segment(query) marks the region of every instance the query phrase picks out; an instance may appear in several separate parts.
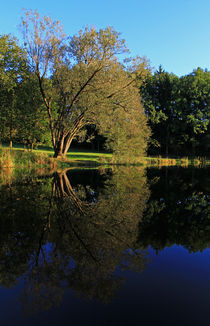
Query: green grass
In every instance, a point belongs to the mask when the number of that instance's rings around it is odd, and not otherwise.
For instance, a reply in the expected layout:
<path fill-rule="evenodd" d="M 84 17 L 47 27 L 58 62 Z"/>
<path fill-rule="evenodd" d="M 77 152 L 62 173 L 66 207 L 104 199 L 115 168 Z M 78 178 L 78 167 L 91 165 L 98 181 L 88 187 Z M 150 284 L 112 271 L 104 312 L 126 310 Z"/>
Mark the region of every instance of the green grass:
<path fill-rule="evenodd" d="M 67 153 L 66 157 L 73 160 L 85 160 L 87 159 L 97 160 L 103 157 L 111 158 L 112 156 L 112 154 L 103 152 L 103 153 L 94 152 L 90 152 L 87 150 L 80 150 L 74 149 L 76 150 L 69 150 L 71 151 Z M 49 147 L 39 146 L 38 149 L 34 149 L 33 152 L 34 153 L 45 153 L 52 157 L 53 157 L 54 153 L 53 149 Z M 15 144 L 12 149 L 17 150 L 22 150 L 24 149 L 23 145 L 17 144 Z M 7 145 L 3 145 L 4 148 L 9 148 L 9 146 Z M 28 152 L 28 150 L 25 151 Z"/>
<path fill-rule="evenodd" d="M 109 163 L 112 157 L 112 154 L 106 153 L 89 152 L 87 151 L 75 150 L 68 152 L 65 158 L 59 158 L 55 159 L 53 158 L 54 152 L 52 148 L 40 147 L 32 152 L 29 150 L 24 150 L 24 146 L 17 144 L 19 145 L 14 145 L 10 152 L 9 145 L 3 145 L 0 150 L 0 167 L 28 167 L 32 165 L 40 165 L 38 166 L 48 165 L 53 163 L 60 167 L 66 167 L 70 165 L 96 165 Z"/>

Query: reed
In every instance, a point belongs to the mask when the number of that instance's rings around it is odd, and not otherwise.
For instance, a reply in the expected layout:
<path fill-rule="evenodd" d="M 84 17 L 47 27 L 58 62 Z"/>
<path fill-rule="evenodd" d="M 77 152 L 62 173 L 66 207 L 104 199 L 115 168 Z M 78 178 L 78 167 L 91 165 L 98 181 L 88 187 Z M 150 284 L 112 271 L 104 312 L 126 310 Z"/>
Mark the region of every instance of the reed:
<path fill-rule="evenodd" d="M 13 168 L 15 164 L 14 158 L 12 154 L 10 149 L 8 149 L 0 148 L 0 167 L 3 168 Z"/>

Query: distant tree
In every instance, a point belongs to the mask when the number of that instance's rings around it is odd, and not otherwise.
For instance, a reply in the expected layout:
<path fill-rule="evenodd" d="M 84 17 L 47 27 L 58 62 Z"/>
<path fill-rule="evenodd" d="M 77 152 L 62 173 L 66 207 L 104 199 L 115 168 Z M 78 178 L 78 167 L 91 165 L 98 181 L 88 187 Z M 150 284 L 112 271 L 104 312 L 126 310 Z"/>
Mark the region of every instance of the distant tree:
<path fill-rule="evenodd" d="M 151 74 L 145 81 L 140 88 L 141 93 L 144 107 L 147 115 L 148 115 L 149 123 L 152 129 L 153 136 L 152 137 L 153 141 L 152 144 L 160 147 L 160 153 L 167 155 L 169 154 L 169 147 L 173 140 L 173 136 L 175 125 L 177 122 L 177 108 L 176 104 L 178 89 L 178 77 L 174 75 L 164 71 L 161 65 L 158 70 L 153 75 Z"/>
<path fill-rule="evenodd" d="M 0 135 L 1 139 L 10 141 L 10 146 L 12 146 L 12 141 L 14 137 L 17 132 L 19 122 L 16 118 L 18 114 L 18 109 L 16 105 L 16 94 L 18 85 L 22 78 L 25 72 L 26 64 L 26 55 L 17 44 L 17 40 L 9 35 L 1 35 L 0 38 Z"/>
<path fill-rule="evenodd" d="M 179 105 L 180 114 L 182 117 L 182 123 L 184 131 L 183 136 L 185 144 L 185 148 L 190 152 L 194 154 L 201 154 L 199 148 L 202 148 L 201 139 L 206 138 L 201 135 L 207 133 L 209 124 L 210 116 L 210 72 L 197 67 L 191 74 L 184 76 L 180 78 L 180 91 L 179 100 L 178 107 Z"/>
<path fill-rule="evenodd" d="M 114 144 L 114 149 L 119 144 L 117 151 L 126 149 L 122 144 L 128 143 L 126 150 L 130 148 L 132 142 L 129 141 L 135 132 L 134 139 L 141 138 L 137 143 L 140 155 L 146 147 L 149 133 L 136 85 L 136 81 L 144 77 L 145 64 L 135 64 L 135 70 L 125 68 L 118 60 L 119 55 L 127 52 L 124 40 L 120 39 L 119 34 L 109 27 L 105 29 L 97 31 L 93 28 L 87 28 L 67 40 L 64 37 L 62 27 L 59 22 L 54 22 L 48 17 L 40 18 L 37 12 L 27 11 L 21 25 L 27 51 L 31 61 L 32 68 L 38 79 L 42 96 L 48 115 L 52 141 L 55 157 L 65 155 L 73 139 L 85 125 L 93 124 L 105 132 L 110 144 Z M 139 120 L 139 127 L 135 124 L 132 129 L 132 123 Z M 139 128 L 139 132 L 135 131 Z"/>
<path fill-rule="evenodd" d="M 194 155 L 202 155 L 208 153 L 208 139 L 210 112 L 210 72 L 199 68 L 195 70 L 190 74 L 179 78 L 174 75 L 164 71 L 160 65 L 159 70 L 147 77 L 145 81 L 140 88 L 143 104 L 148 117 L 150 126 L 152 130 L 152 139 L 150 147 L 151 152 L 168 155 L 168 154 L 183 155 L 189 154 Z M 159 149 L 155 148 L 154 145 L 159 146 Z"/>

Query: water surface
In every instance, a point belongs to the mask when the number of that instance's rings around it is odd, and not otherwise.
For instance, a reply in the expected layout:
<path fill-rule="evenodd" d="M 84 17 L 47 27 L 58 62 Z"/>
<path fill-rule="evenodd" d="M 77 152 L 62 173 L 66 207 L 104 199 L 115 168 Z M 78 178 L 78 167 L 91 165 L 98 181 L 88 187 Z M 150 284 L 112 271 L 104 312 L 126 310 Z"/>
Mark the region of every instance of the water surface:
<path fill-rule="evenodd" d="M 67 170 L 50 174 L 12 177 L 4 176 L 1 181 L 0 195 L 0 308 L 2 325 L 165 325 L 210 325 L 210 196 L 210 169 L 187 168 L 164 168 L 160 169 L 128 168 L 122 167 L 108 170 Z"/>

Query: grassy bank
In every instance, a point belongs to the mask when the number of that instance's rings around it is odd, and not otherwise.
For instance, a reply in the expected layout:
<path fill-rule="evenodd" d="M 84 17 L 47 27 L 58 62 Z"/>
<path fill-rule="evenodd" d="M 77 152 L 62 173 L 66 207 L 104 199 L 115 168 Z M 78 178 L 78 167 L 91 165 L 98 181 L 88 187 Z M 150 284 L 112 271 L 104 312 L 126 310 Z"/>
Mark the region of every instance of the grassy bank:
<path fill-rule="evenodd" d="M 33 152 L 26 150 L 21 146 L 13 147 L 15 148 L 10 149 L 6 146 L 0 148 L 0 168 L 26 168 L 28 169 L 40 167 L 49 167 L 49 169 L 53 169 L 71 166 L 76 165 L 78 166 L 83 165 L 98 165 L 110 163 L 112 155 L 104 153 L 91 153 L 83 151 L 75 151 L 68 153 L 65 158 L 53 158 L 54 153 L 52 149 L 41 148 L 33 151 Z"/>
<path fill-rule="evenodd" d="M 0 168 L 18 168 L 31 169 L 39 167 L 46 167 L 50 169 L 64 168 L 71 166 L 86 166 L 109 165 L 119 165 L 117 164 L 152 166 L 162 167 L 163 166 L 181 166 L 186 167 L 191 165 L 198 166 L 206 165 L 210 165 L 210 161 L 202 158 L 198 158 L 190 159 L 186 157 L 184 158 L 173 158 L 151 157 L 143 157 L 138 159 L 138 161 L 133 162 L 131 158 L 124 160 L 121 159 L 119 160 L 110 153 L 101 153 L 82 151 L 70 151 L 65 158 L 53 158 L 53 150 L 48 148 L 42 148 L 35 150 L 32 152 L 24 150 L 22 146 L 17 146 L 10 150 L 7 146 L 3 146 L 5 147 L 0 147 Z"/>
<path fill-rule="evenodd" d="M 18 149 L 19 150 L 15 149 L 3 148 L 4 147 L 0 148 L 0 168 L 31 168 L 38 166 L 42 167 L 43 166 L 49 166 L 49 168 L 56 168 L 57 166 L 57 162 L 46 153 L 42 152 L 38 153 L 33 152 L 33 153 Z"/>

